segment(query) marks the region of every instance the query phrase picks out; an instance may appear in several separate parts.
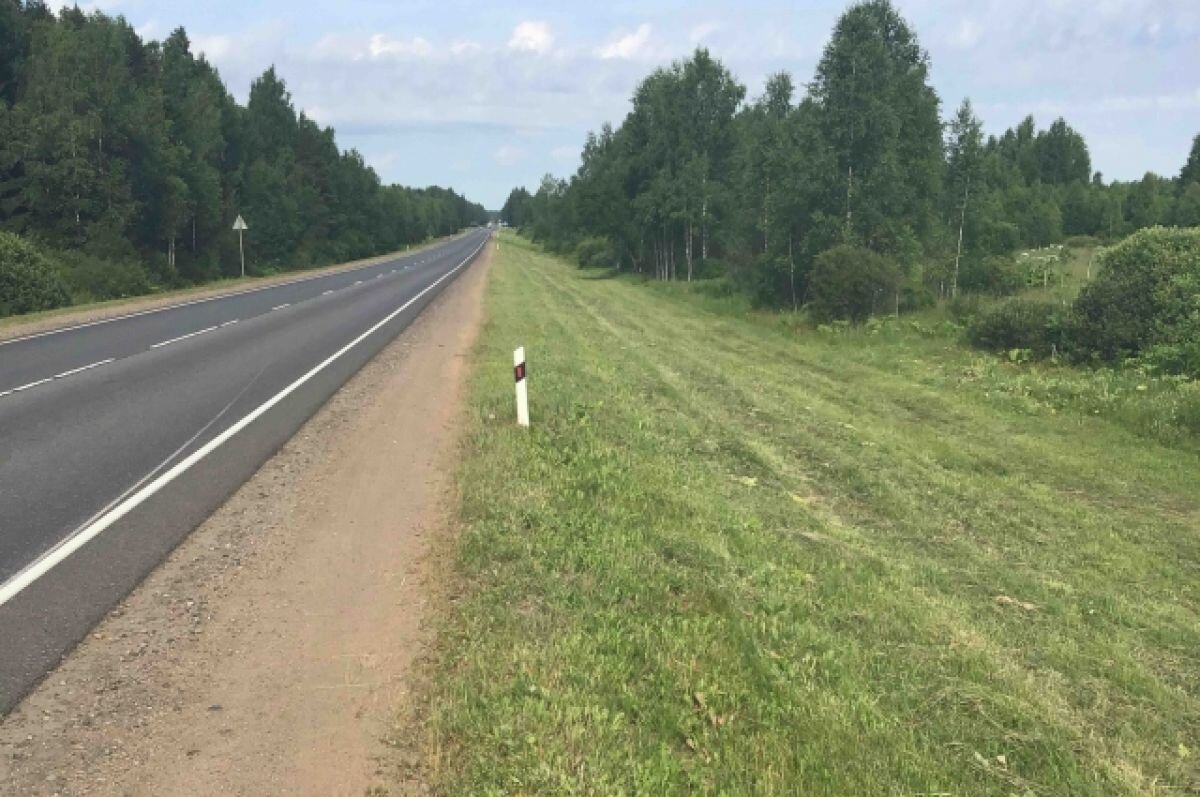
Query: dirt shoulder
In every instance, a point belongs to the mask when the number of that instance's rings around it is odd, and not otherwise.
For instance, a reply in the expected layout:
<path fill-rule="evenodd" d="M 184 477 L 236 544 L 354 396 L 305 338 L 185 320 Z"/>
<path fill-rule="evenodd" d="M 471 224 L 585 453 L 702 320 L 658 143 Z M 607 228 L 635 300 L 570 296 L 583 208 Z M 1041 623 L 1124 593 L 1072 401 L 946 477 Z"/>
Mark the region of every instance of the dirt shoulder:
<path fill-rule="evenodd" d="M 367 266 L 427 249 L 452 239 L 449 237 L 435 240 L 411 249 L 345 263 L 264 277 L 226 280 L 210 285 L 171 291 L 159 294 L 110 301 L 0 319 L 0 341 L 47 332 L 67 327 L 99 321 L 229 294 L 233 294 L 300 281 L 323 275 Z"/>
<path fill-rule="evenodd" d="M 393 708 L 405 702 L 412 665 L 431 643 L 425 628 L 441 571 L 435 561 L 451 542 L 451 493 L 467 360 L 480 326 L 483 293 L 491 250 L 449 288 L 415 323 L 341 390 L 293 439 L 182 545 L 61 666 L 0 725 L 0 793 L 27 795 L 359 795 L 390 778 L 385 737 L 392 732 Z"/>

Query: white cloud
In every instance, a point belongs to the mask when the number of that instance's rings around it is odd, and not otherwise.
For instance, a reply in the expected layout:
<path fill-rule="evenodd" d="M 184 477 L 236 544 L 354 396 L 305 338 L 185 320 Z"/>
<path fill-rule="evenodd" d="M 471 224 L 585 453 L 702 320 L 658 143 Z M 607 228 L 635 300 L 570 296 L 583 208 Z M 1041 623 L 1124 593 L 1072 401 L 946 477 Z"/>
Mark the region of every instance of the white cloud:
<path fill-rule="evenodd" d="M 648 24 L 641 24 L 635 32 L 620 36 L 596 50 L 596 54 L 603 59 L 630 59 L 635 58 L 644 53 L 652 33 L 652 27 Z"/>
<path fill-rule="evenodd" d="M 694 44 L 699 44 L 712 35 L 720 30 L 722 26 L 718 23 L 714 22 L 706 22 L 697 25 L 692 28 L 689 34 L 689 40 Z"/>
<path fill-rule="evenodd" d="M 520 23 L 516 26 L 508 45 L 511 50 L 544 54 L 550 50 L 554 42 L 554 36 L 548 23 L 542 21 L 528 20 Z"/>
<path fill-rule="evenodd" d="M 408 39 L 397 39 L 384 34 L 377 33 L 371 37 L 368 46 L 368 52 L 372 58 L 392 57 L 401 58 L 411 57 L 422 58 L 430 56 L 433 52 L 433 47 L 430 42 L 419 36 Z"/>
<path fill-rule="evenodd" d="M 483 47 L 477 42 L 469 40 L 457 40 L 451 44 L 450 50 L 453 55 L 458 56 L 465 56 L 477 54 L 482 51 Z"/>

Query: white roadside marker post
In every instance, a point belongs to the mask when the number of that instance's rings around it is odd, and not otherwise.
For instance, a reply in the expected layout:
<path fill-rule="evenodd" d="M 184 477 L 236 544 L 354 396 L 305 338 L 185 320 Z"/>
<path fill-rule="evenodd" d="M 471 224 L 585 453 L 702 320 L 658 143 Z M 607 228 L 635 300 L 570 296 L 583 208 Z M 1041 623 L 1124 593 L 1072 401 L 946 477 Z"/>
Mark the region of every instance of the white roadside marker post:
<path fill-rule="evenodd" d="M 528 403 L 528 395 L 526 377 L 526 364 L 525 349 L 521 347 L 514 351 L 514 370 L 517 410 L 517 424 L 525 428 L 530 426 Z"/>

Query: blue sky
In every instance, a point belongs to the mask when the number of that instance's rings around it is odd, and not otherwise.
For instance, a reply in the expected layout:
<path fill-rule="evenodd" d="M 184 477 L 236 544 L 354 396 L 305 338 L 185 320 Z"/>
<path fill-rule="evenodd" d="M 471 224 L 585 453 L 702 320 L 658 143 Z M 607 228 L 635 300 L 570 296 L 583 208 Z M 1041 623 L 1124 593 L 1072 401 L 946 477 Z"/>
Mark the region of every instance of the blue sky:
<path fill-rule="evenodd" d="M 358 148 L 388 182 L 450 185 L 490 207 L 498 207 L 515 184 L 535 186 L 543 173 L 571 173 L 586 131 L 623 118 L 634 86 L 655 66 L 685 56 L 699 43 L 710 48 L 757 96 L 768 73 L 787 69 L 801 84 L 809 79 L 838 14 L 848 5 L 842 0 L 660 0 L 593 2 L 522 0 L 507 2 L 344 0 L 317 5 L 271 0 L 260 2 L 153 0 L 97 0 L 84 6 L 123 15 L 147 38 L 161 38 L 181 24 L 219 70 L 236 97 L 244 101 L 252 78 L 274 63 L 290 87 L 297 106 L 336 129 L 341 146 Z M 1173 176 L 1185 161 L 1192 137 L 1200 132 L 1200 0 L 895 0 L 931 55 L 934 81 L 947 116 L 965 95 L 971 97 L 989 132 L 1000 132 L 1032 112 L 1043 127 L 1061 114 L 1087 137 L 1095 167 L 1109 178 L 1132 179 L 1149 170 Z"/>

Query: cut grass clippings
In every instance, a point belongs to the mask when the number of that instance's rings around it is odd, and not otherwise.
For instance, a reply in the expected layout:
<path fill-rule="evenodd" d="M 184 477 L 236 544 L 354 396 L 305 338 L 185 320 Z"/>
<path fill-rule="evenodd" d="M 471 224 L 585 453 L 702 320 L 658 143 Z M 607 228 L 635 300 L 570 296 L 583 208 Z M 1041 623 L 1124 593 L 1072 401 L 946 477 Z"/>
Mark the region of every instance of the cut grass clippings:
<path fill-rule="evenodd" d="M 1174 795 L 1200 791 L 1200 458 L 1194 446 L 1166 444 L 1114 421 L 1001 396 L 968 373 L 981 357 L 945 339 L 901 332 L 878 342 L 788 328 L 765 317 L 717 312 L 718 303 L 692 293 L 579 271 L 506 234 L 491 272 L 486 325 L 475 358 L 468 437 L 460 477 L 463 529 L 459 566 L 467 588 L 443 626 L 427 716 L 433 786 L 445 794 L 497 794 Z M 533 428 L 524 432 L 513 425 L 511 351 L 527 347 Z"/>

